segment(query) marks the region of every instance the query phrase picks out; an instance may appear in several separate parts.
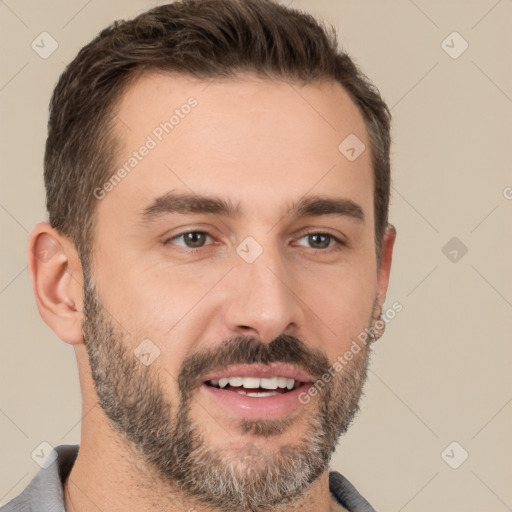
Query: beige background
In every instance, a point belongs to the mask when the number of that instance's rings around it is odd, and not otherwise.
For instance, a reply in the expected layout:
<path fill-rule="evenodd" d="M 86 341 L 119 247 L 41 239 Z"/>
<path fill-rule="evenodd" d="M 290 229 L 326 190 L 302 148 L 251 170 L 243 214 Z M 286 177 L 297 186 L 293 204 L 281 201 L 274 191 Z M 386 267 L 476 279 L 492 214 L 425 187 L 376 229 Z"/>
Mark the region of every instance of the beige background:
<path fill-rule="evenodd" d="M 413 512 L 460 511 L 499 512 L 512 509 L 512 408 L 511 345 L 512 281 L 511 277 L 512 161 L 512 0 L 393 0 L 293 0 L 292 5 L 319 15 L 337 26 L 343 47 L 348 50 L 380 89 L 394 114 L 392 222 L 397 226 L 398 236 L 387 306 L 398 300 L 403 306 L 376 347 L 362 410 L 351 430 L 340 442 L 331 467 L 344 472 L 379 511 Z M 0 502 L 4 504 L 24 489 L 39 468 L 30 455 L 43 440 L 55 445 L 80 441 L 80 391 L 73 349 L 55 336 L 40 319 L 34 302 L 25 261 L 27 231 L 45 217 L 42 169 L 48 99 L 59 75 L 81 47 L 113 19 L 135 15 L 156 2 L 139 0 L 101 2 L 97 0 L 50 1 L 4 0 L 0 2 L 2 56 L 0 85 L 1 137 L 0 221 L 2 228 L 0 284 L 1 337 L 0 382 Z M 43 59 L 31 49 L 31 43 L 42 31 L 48 31 L 60 46 L 49 58 Z M 441 44 L 455 30 L 470 46 L 457 58 L 450 57 Z M 454 440 L 460 444 L 444 458 L 453 465 L 460 461 L 463 448 L 470 456 L 458 469 L 451 469 L 440 454 Z M 452 55 L 463 48 L 464 40 L 451 35 L 443 45 Z M 460 245 L 441 250 L 453 236 Z M 469 249 L 461 259 L 460 242 Z"/>

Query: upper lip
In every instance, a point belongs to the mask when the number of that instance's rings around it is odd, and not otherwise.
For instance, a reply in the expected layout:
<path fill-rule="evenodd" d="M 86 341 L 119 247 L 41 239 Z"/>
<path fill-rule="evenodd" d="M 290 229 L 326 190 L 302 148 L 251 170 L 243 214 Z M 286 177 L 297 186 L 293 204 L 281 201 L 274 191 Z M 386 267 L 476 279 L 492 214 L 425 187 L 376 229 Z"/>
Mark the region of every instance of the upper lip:
<path fill-rule="evenodd" d="M 247 364 L 232 366 L 225 369 L 210 373 L 202 379 L 202 382 L 232 377 L 249 377 L 260 378 L 283 377 L 302 382 L 313 382 L 314 378 L 306 372 L 289 364 L 281 363 L 272 363 L 267 365 L 263 364 Z"/>

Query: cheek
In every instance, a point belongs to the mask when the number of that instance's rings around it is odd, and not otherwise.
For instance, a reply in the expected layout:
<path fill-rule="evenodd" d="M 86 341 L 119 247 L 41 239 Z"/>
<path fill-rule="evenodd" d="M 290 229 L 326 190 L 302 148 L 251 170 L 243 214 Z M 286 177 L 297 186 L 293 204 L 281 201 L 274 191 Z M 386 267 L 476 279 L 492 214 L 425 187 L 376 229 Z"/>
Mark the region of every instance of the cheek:
<path fill-rule="evenodd" d="M 337 275 L 325 280 L 316 280 L 313 285 L 308 285 L 307 292 L 303 292 L 307 298 L 307 303 L 312 305 L 312 309 L 317 317 L 316 325 L 326 334 L 324 348 L 330 358 L 334 358 L 345 351 L 352 342 L 367 327 L 372 315 L 374 302 L 376 295 L 376 279 L 363 279 L 360 274 L 348 272 L 339 272 Z"/>
<path fill-rule="evenodd" d="M 124 279 L 120 288 L 120 292 L 115 294 L 119 300 L 112 312 L 130 334 L 132 339 L 143 341 L 149 338 L 160 350 L 158 363 L 166 368 L 173 377 L 177 377 L 181 363 L 189 353 L 196 340 L 200 339 L 207 321 L 213 314 L 211 299 L 214 295 L 212 291 L 219 278 L 215 272 L 191 272 L 181 269 L 164 269 L 152 268 L 151 271 L 127 274 Z"/>
<path fill-rule="evenodd" d="M 207 292 L 213 288 L 218 278 L 217 273 L 207 269 L 186 269 L 180 266 L 160 265 L 150 265 L 136 269 L 136 263 L 131 267 L 118 268 L 112 273 L 108 281 L 108 293 L 113 299 L 113 307 L 128 325 L 150 330 L 162 334 L 171 330 L 177 325 L 199 304 Z"/>

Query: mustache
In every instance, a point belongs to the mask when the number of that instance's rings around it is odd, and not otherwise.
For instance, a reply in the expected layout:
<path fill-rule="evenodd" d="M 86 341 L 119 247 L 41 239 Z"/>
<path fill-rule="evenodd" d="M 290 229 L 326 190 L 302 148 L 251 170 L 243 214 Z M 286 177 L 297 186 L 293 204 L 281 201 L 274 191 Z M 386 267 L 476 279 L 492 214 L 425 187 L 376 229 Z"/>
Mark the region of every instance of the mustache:
<path fill-rule="evenodd" d="M 294 365 L 310 374 L 316 379 L 321 378 L 328 370 L 330 366 L 327 356 L 319 349 L 310 347 L 297 337 L 290 335 L 281 335 L 269 343 L 265 343 L 254 337 L 236 336 L 223 341 L 219 346 L 190 354 L 183 362 L 178 378 L 178 383 L 181 393 L 186 395 L 201 381 L 203 376 L 214 371 L 219 371 L 233 365 L 246 364 L 257 364 L 286 363 Z"/>

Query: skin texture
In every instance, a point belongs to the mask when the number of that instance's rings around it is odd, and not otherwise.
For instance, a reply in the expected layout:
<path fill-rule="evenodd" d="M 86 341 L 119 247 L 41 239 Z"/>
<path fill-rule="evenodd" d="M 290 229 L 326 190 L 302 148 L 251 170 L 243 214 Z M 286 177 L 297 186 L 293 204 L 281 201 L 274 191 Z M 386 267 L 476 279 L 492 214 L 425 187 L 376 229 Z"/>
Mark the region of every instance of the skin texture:
<path fill-rule="evenodd" d="M 385 302 L 395 230 L 389 226 L 384 237 L 382 262 L 378 268 L 374 245 L 373 182 L 368 140 L 363 118 L 343 88 L 332 82 L 303 86 L 245 75 L 232 80 L 203 81 L 172 74 L 143 75 L 128 88 L 117 107 L 115 133 L 120 142 L 118 161 L 120 168 L 170 114 L 193 97 L 198 103 L 98 204 L 94 241 L 88 269 L 83 268 L 72 243 L 43 222 L 34 229 L 29 240 L 29 263 L 38 307 L 45 322 L 66 342 L 75 346 L 83 398 L 82 440 L 79 454 L 65 488 L 68 510 L 171 510 L 180 511 L 261 510 L 296 511 L 343 510 L 332 502 L 328 486 L 328 461 L 338 439 L 356 412 L 370 349 L 361 350 L 324 391 L 287 417 L 273 422 L 244 422 L 207 398 L 197 381 L 224 360 L 242 363 L 256 353 L 278 362 L 286 355 L 293 364 L 306 366 L 319 377 L 371 323 L 377 305 Z M 163 214 L 145 222 L 143 212 L 159 197 L 170 192 L 215 196 L 239 205 L 241 213 L 237 218 L 211 213 Z M 295 217 L 289 214 L 291 203 L 310 196 L 349 199 L 361 207 L 365 220 L 333 215 Z M 352 163 L 339 152 L 338 145 L 350 134 L 355 134 L 368 148 Z M 132 353 L 147 338 L 160 350 L 157 360 L 145 367 Z M 250 264 L 235 249 L 250 235 L 263 252 Z M 190 249 L 181 233 L 208 232 L 203 245 Z M 187 452 L 194 454 L 185 477 L 171 458 Z M 326 233 L 345 242 L 341 245 L 334 239 L 311 239 L 311 233 Z M 210 494 L 224 482 L 232 483 L 221 490 L 225 501 Z M 315 461 L 293 470 L 292 460 Z M 218 482 L 205 483 L 214 466 Z M 202 441 L 195 452 L 188 443 L 194 439 Z M 50 247 L 50 259 L 36 256 Z"/>

